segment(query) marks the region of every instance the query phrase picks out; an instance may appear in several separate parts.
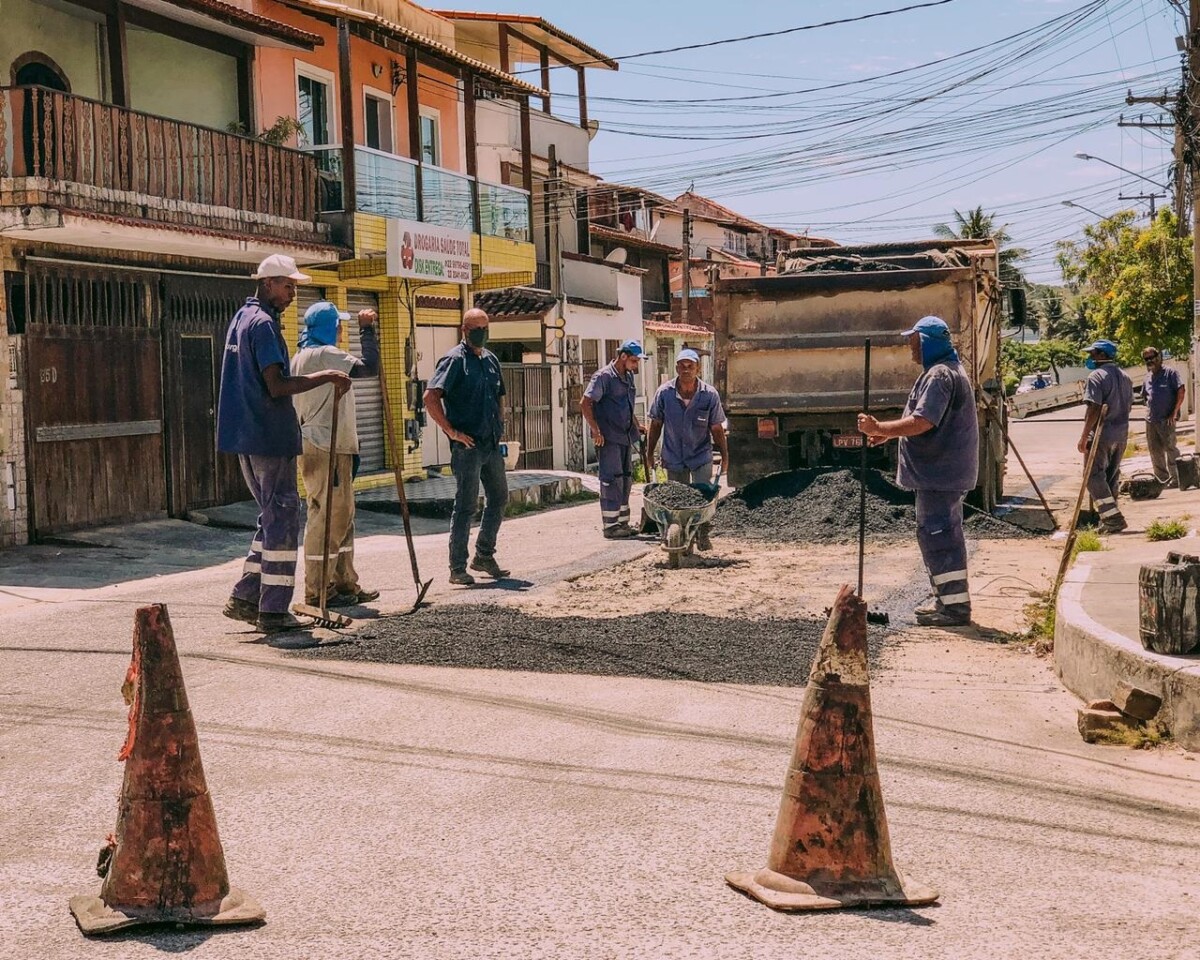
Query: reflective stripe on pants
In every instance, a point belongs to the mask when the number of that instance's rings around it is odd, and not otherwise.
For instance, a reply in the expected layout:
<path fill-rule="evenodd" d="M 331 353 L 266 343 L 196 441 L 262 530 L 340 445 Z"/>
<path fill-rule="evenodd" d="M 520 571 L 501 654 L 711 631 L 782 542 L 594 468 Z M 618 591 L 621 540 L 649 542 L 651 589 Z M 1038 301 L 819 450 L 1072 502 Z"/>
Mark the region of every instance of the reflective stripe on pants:
<path fill-rule="evenodd" d="M 915 494 L 918 544 L 939 606 L 953 613 L 970 614 L 970 602 L 967 567 L 967 551 L 963 526 L 963 502 L 967 492 L 957 491 L 917 490 Z"/>
<path fill-rule="evenodd" d="M 262 612 L 275 613 L 286 612 L 292 600 L 299 533 L 299 498 L 297 486 L 297 461 L 295 457 L 273 457 L 242 454 L 238 457 L 243 476 L 260 510 L 255 534 L 243 568 L 243 575 L 232 591 L 232 596 L 253 604 Z"/>
<path fill-rule="evenodd" d="M 598 471 L 600 486 L 600 504 L 603 527 L 607 528 L 628 522 L 630 517 L 629 500 L 632 484 L 632 449 L 630 445 L 623 445 L 608 441 L 597 449 Z"/>

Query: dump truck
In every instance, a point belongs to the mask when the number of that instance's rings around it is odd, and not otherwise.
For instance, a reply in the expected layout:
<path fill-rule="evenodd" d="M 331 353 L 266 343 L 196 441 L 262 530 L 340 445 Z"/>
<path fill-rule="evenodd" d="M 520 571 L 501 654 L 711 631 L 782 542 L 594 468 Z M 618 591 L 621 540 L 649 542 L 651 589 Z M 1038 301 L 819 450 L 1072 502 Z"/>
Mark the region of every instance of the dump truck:
<path fill-rule="evenodd" d="M 971 502 L 990 510 L 1001 496 L 1005 461 L 1005 411 L 1000 363 L 1000 290 L 997 247 L 993 241 L 935 240 L 793 251 L 780 256 L 776 275 L 748 278 L 719 278 L 712 281 L 717 386 L 728 416 L 730 456 L 729 483 L 739 487 L 769 473 L 800 468 L 845 467 L 859 464 L 863 439 L 855 424 L 863 405 L 864 339 L 871 338 L 870 412 L 881 420 L 899 417 L 919 371 L 901 334 L 923 316 L 938 315 L 948 324 L 961 360 L 975 388 L 980 430 L 980 480 Z M 898 445 L 891 443 L 867 450 L 872 465 L 893 469 Z"/>

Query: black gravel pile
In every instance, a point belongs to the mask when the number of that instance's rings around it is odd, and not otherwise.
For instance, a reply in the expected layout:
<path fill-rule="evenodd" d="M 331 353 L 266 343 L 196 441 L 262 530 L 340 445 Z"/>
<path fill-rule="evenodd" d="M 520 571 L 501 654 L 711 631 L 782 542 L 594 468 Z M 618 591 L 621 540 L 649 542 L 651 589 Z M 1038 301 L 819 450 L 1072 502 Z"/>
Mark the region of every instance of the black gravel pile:
<path fill-rule="evenodd" d="M 673 481 L 668 481 L 657 485 L 649 492 L 649 498 L 656 504 L 667 509 L 680 509 L 702 507 L 710 501 L 703 493 L 689 485 Z"/>
<path fill-rule="evenodd" d="M 713 532 L 733 538 L 779 542 L 845 543 L 857 541 L 860 491 L 857 473 L 847 470 L 834 471 L 801 470 L 768 475 L 725 498 L 718 507 Z M 877 470 L 868 471 L 866 510 L 866 537 L 873 542 L 914 538 L 917 530 L 913 494 L 899 488 Z M 978 539 L 1026 538 L 1034 534 L 992 517 L 967 510 L 966 536 Z"/>
<path fill-rule="evenodd" d="M 620 618 L 536 617 L 507 606 L 457 604 L 439 608 L 423 609 L 412 615 L 370 622 L 351 636 L 356 642 L 301 651 L 294 655 L 312 658 L 570 674 L 790 686 L 804 685 L 826 621 L 808 618 L 755 620 L 719 618 L 695 613 L 645 613 Z M 884 631 L 871 627 L 869 638 L 872 660 L 879 654 Z"/>

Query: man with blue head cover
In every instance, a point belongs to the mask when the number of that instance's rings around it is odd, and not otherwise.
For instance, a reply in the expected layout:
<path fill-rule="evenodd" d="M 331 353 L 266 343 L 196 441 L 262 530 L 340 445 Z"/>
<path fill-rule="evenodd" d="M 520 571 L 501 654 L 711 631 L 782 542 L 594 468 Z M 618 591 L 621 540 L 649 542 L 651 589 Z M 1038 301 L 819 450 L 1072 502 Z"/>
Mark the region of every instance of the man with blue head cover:
<path fill-rule="evenodd" d="M 328 552 L 327 607 L 343 607 L 377 600 L 379 591 L 362 589 L 354 565 L 354 531 L 355 505 L 353 483 L 359 443 L 357 432 L 354 390 L 344 393 L 338 402 L 338 431 L 332 472 L 329 466 L 334 398 L 329 389 L 318 389 L 294 399 L 303 441 L 300 465 L 307 497 L 307 518 L 304 541 L 306 603 L 315 606 L 320 601 L 322 560 Z M 328 301 L 318 301 L 305 311 L 298 352 L 290 364 L 295 377 L 330 370 L 340 371 L 355 380 L 378 376 L 379 346 L 376 330 L 377 312 L 367 308 L 357 314 L 363 358 L 359 360 L 337 345 L 342 322 L 351 318 Z M 330 512 L 330 537 L 328 545 L 323 545 L 326 504 Z"/>
<path fill-rule="evenodd" d="M 1085 384 L 1084 397 L 1087 408 L 1083 430 L 1076 449 L 1086 455 L 1089 443 L 1097 427 L 1099 432 L 1092 469 L 1087 478 L 1087 487 L 1099 515 L 1101 532 L 1117 533 L 1129 526 L 1117 503 L 1121 461 L 1126 447 L 1133 392 L 1131 380 L 1116 363 L 1117 345 L 1109 340 L 1100 338 L 1083 351 L 1087 356 L 1086 365 L 1091 371 Z M 1100 420 L 1102 406 L 1107 407 L 1102 424 Z"/>
<path fill-rule="evenodd" d="M 668 480 L 686 484 L 713 482 L 713 444 L 721 451 L 722 470 L 727 472 L 729 460 L 727 438 L 724 427 L 725 416 L 718 391 L 698 377 L 700 357 L 696 351 L 685 347 L 677 356 L 676 367 L 677 377 L 659 386 L 650 406 L 647 444 L 648 480 L 653 476 L 655 450 L 660 436 L 663 440 L 662 462 L 667 471 Z M 709 525 L 704 523 L 697 532 L 697 546 L 702 550 L 710 550 Z"/>
<path fill-rule="evenodd" d="M 916 619 L 920 625 L 959 626 L 969 624 L 971 616 L 965 536 L 963 530 L 963 500 L 977 484 L 979 451 L 978 419 L 974 390 L 952 343 L 949 329 L 942 319 L 928 315 L 904 333 L 914 362 L 920 363 L 924 370 L 911 391 L 900 419 L 881 423 L 867 413 L 858 414 L 858 425 L 873 447 L 896 437 L 899 441 L 898 485 L 915 493 L 919 545 L 934 593 L 934 605 L 916 610 Z"/>

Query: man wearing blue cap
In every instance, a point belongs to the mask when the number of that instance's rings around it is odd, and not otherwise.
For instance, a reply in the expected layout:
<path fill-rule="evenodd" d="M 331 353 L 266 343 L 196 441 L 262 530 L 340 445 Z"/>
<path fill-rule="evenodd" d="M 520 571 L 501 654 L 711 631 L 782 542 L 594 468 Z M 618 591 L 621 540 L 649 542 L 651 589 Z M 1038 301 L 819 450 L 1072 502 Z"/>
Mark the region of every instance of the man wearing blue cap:
<path fill-rule="evenodd" d="M 1121 462 L 1127 442 L 1133 391 L 1131 380 L 1116 363 L 1117 345 L 1110 340 L 1102 339 L 1094 342 L 1084 351 L 1088 358 L 1086 365 L 1092 372 L 1085 383 L 1084 398 L 1087 408 L 1083 431 L 1077 446 L 1079 452 L 1086 455 L 1090 438 L 1098 427 L 1099 433 L 1093 467 L 1087 479 L 1087 488 L 1099 515 L 1101 533 L 1116 533 L 1126 529 L 1128 523 L 1120 511 L 1117 501 Z M 1102 425 L 1100 419 L 1102 405 L 1107 407 Z"/>
<path fill-rule="evenodd" d="M 684 348 L 677 356 L 675 380 L 666 382 L 658 388 L 650 406 L 647 446 L 648 474 L 653 474 L 654 454 L 660 435 L 663 439 L 662 461 L 669 480 L 687 484 L 713 482 L 713 443 L 721 452 L 722 470 L 728 471 L 728 447 L 724 424 L 725 416 L 718 392 L 698 377 L 700 356 L 694 349 Z M 697 530 L 697 546 L 702 550 L 710 549 L 708 523 Z"/>
<path fill-rule="evenodd" d="M 977 484 L 979 444 L 978 423 L 974 390 L 952 344 L 949 329 L 942 319 L 930 315 L 902 334 L 908 341 L 913 361 L 922 365 L 924 372 L 915 383 L 900 419 L 881 423 L 867 413 L 858 414 L 858 425 L 873 447 L 895 437 L 899 439 L 898 485 L 915 493 L 918 542 L 934 593 L 934 605 L 916 610 L 917 623 L 932 626 L 962 626 L 970 623 L 971 615 L 965 536 L 963 530 L 963 500 Z"/>
<path fill-rule="evenodd" d="M 629 499 L 632 487 L 632 448 L 639 443 L 642 429 L 635 415 L 636 377 L 643 351 L 641 344 L 633 339 L 620 344 L 615 359 L 592 376 L 581 403 L 581 411 L 590 429 L 597 451 L 603 536 L 609 540 L 633 537 L 637 533 L 630 525 Z"/>
<path fill-rule="evenodd" d="M 273 633 L 305 626 L 289 612 L 294 586 L 299 520 L 296 460 L 303 446 L 292 398 L 328 384 L 338 397 L 350 389 L 350 379 L 344 371 L 328 370 L 302 376 L 291 376 L 287 347 L 282 335 L 281 316 L 295 298 L 297 284 L 309 281 L 290 256 L 275 254 L 263 260 L 253 277 L 259 282 L 255 296 L 249 298 L 230 323 L 225 339 L 218 408 L 218 450 L 237 455 L 243 477 L 260 510 L 257 526 L 240 578 L 222 612 L 229 618 L 255 624 L 261 632 Z"/>
<path fill-rule="evenodd" d="M 377 600 L 379 591 L 361 589 L 353 561 L 355 504 L 353 482 L 359 446 L 354 390 L 345 392 L 338 402 L 338 431 L 332 475 L 329 467 L 334 398 L 331 389 L 319 389 L 297 396 L 294 402 L 303 440 L 300 466 L 307 497 L 307 519 L 304 539 L 306 603 L 315 607 L 320 602 L 323 553 L 328 552 L 327 607 L 343 607 Z M 374 378 L 379 371 L 379 344 L 376 332 L 377 313 L 370 309 L 360 310 L 357 316 L 363 356 L 360 360 L 338 346 L 341 322 L 351 318 L 329 301 L 320 301 L 310 306 L 304 314 L 299 350 L 291 363 L 292 374 L 297 377 L 329 370 L 340 370 L 353 379 Z M 329 545 L 323 545 L 326 504 L 330 512 Z"/>

